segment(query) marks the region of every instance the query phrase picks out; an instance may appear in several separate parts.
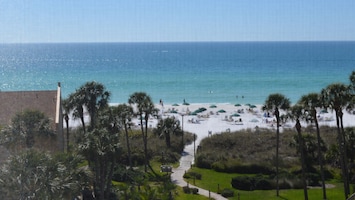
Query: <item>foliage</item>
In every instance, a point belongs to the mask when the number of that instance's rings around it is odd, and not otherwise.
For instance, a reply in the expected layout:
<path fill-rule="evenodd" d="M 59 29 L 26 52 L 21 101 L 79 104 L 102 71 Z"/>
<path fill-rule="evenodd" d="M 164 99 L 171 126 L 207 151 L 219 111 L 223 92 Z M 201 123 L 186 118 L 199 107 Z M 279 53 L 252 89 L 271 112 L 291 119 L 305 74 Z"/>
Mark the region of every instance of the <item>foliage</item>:
<path fill-rule="evenodd" d="M 202 179 L 202 175 L 201 174 L 196 172 L 191 171 L 189 172 L 184 173 L 183 178 L 189 179 L 192 178 L 196 178 L 194 179 L 200 180 Z"/>
<path fill-rule="evenodd" d="M 25 110 L 25 111 L 18 113 L 12 118 L 12 122 L 10 126 L 4 129 L 1 134 L 1 143 L 5 145 L 8 149 L 15 150 L 26 148 L 33 148 L 37 142 L 38 143 L 42 142 L 47 141 L 49 142 L 54 139 L 54 131 L 50 126 L 50 122 L 49 118 L 45 116 L 45 114 L 37 110 Z M 40 148 L 44 145 L 38 144 L 37 147 Z"/>
<path fill-rule="evenodd" d="M 226 188 L 222 190 L 221 195 L 226 198 L 231 197 L 235 196 L 234 195 L 234 191 L 232 189 Z"/>
<path fill-rule="evenodd" d="M 198 188 L 192 188 L 188 186 L 184 186 L 183 189 L 184 193 L 189 194 L 197 194 L 198 192 Z"/>
<path fill-rule="evenodd" d="M 82 123 L 84 132 L 86 132 L 85 124 L 84 119 L 84 110 L 87 109 L 90 117 L 90 128 L 91 130 L 96 127 L 96 121 L 98 112 L 103 109 L 107 107 L 110 96 L 110 92 L 108 92 L 103 84 L 93 81 L 92 82 L 88 82 L 83 85 L 73 93 L 69 95 L 68 99 L 64 101 L 64 106 L 65 110 L 73 110 L 73 114 L 74 118 L 80 118 Z"/>
<path fill-rule="evenodd" d="M 160 119 L 158 123 L 156 128 L 154 129 L 154 133 L 160 137 L 165 139 L 165 141 L 167 148 L 171 148 L 171 135 L 181 135 L 182 137 L 182 130 L 180 126 L 180 121 L 176 119 L 174 118 L 176 117 L 167 117 L 169 118 L 161 119 Z M 182 148 L 183 147 L 178 148 L 181 150 Z"/>
<path fill-rule="evenodd" d="M 64 155 L 52 156 L 46 153 L 39 152 L 35 150 L 30 150 L 21 154 L 11 157 L 9 161 L 1 168 L 0 175 L 0 190 L 1 199 L 69 199 L 80 194 L 82 188 L 88 185 L 90 175 L 86 167 L 79 167 L 79 164 L 84 160 L 79 156 L 74 154 L 72 155 Z"/>
<path fill-rule="evenodd" d="M 137 109 L 136 113 L 139 117 L 142 136 L 143 141 L 144 161 L 145 164 L 144 167 L 145 172 L 147 172 L 147 168 L 149 164 L 148 151 L 148 122 L 149 118 L 151 115 L 155 115 L 159 111 L 155 107 L 150 96 L 143 92 L 136 92 L 132 94 L 131 94 L 128 100 L 128 103 L 132 105 L 133 104 L 135 105 Z M 143 125 L 143 119 L 145 123 Z"/>
<path fill-rule="evenodd" d="M 84 155 L 87 160 L 89 160 L 90 166 L 92 168 L 95 175 L 95 184 L 97 191 L 95 191 L 96 195 L 99 199 L 103 199 L 109 196 L 111 192 L 111 182 L 113 173 L 113 169 L 117 162 L 117 158 L 120 153 L 119 134 L 110 132 L 104 128 L 95 129 L 91 131 L 84 135 L 83 142 L 79 144 L 79 151 Z"/>

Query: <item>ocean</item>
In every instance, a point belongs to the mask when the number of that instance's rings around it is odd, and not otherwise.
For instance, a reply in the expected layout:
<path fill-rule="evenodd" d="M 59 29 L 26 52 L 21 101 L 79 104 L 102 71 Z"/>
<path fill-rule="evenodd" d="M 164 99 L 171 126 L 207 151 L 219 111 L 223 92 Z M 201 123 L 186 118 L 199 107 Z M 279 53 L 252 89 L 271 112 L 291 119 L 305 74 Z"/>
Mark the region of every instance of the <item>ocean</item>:
<path fill-rule="evenodd" d="M 104 84 L 111 93 L 111 103 L 126 103 L 130 94 L 140 91 L 147 92 L 157 104 L 161 98 L 165 103 L 182 103 L 184 99 L 190 103 L 245 103 L 262 104 L 270 93 L 282 93 L 294 103 L 303 95 L 313 92 L 319 92 L 328 85 L 336 82 L 349 83 L 349 76 L 355 68 L 355 42 L 182 42 L 180 43 L 79 43 L 57 44 L 0 44 L 0 91 L 46 90 L 55 90 L 58 82 L 62 84 L 62 94 L 64 98 L 87 81 L 96 81 Z"/>

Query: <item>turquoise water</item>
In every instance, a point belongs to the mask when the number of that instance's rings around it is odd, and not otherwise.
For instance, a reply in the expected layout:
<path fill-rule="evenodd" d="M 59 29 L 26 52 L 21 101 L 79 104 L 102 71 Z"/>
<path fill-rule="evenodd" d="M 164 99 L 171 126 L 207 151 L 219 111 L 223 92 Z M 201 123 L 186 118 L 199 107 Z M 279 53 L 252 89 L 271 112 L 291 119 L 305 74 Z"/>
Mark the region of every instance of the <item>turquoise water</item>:
<path fill-rule="evenodd" d="M 348 77 L 355 68 L 355 42 L 221 42 L 207 43 L 122 43 L 44 44 L 0 44 L 0 91 L 39 90 L 52 90 L 56 88 L 57 82 L 61 82 L 64 97 L 86 82 L 94 80 L 103 83 L 112 94 L 111 103 L 118 103 L 126 102 L 130 94 L 137 91 L 143 91 L 148 93 L 157 104 L 161 98 L 165 103 L 180 103 L 185 99 L 190 103 L 263 103 L 269 94 L 279 92 L 290 98 L 292 102 L 296 102 L 302 95 L 311 92 L 318 92 L 329 84 L 336 82 L 348 83 Z"/>

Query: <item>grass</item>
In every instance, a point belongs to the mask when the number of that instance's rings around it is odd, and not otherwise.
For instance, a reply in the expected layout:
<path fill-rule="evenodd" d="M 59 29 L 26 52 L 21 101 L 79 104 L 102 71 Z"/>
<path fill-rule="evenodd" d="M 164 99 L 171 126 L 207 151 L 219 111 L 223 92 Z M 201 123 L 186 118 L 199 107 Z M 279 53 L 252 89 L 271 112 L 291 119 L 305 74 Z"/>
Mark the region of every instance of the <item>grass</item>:
<path fill-rule="evenodd" d="M 262 190 L 248 191 L 244 191 L 233 189 L 235 193 L 234 197 L 228 199 L 237 200 L 238 198 L 238 192 L 239 194 L 240 200 L 246 199 L 255 200 L 265 199 L 274 200 L 278 200 L 282 199 L 287 200 L 296 200 L 303 199 L 304 195 L 302 189 L 280 190 L 280 197 L 276 196 L 276 190 Z M 195 180 L 195 184 L 197 186 L 214 192 L 218 192 L 218 185 L 220 190 L 227 188 L 232 189 L 230 184 L 232 177 L 238 176 L 240 174 L 232 174 L 222 173 L 216 172 L 212 170 L 196 168 L 192 168 L 191 171 L 192 171 L 202 174 L 202 180 Z M 332 182 L 336 187 L 334 188 L 327 189 L 327 200 L 333 200 L 344 199 L 342 183 Z M 322 190 L 317 188 L 318 189 L 308 189 L 308 195 L 309 199 L 322 199 Z M 191 184 L 194 184 L 194 181 L 191 179 L 184 179 Z"/>

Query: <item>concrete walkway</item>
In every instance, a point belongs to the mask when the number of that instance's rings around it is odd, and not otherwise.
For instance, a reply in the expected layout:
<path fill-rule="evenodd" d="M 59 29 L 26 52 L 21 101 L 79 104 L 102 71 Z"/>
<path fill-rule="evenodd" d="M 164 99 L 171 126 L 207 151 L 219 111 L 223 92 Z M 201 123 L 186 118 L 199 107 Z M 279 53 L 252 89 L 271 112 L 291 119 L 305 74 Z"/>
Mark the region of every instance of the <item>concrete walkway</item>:
<path fill-rule="evenodd" d="M 171 175 L 172 182 L 181 187 L 187 186 L 188 183 L 184 181 L 183 176 L 185 172 L 189 170 L 194 160 L 194 153 L 193 155 L 194 149 L 193 144 L 186 146 L 182 156 L 180 160 L 180 165 L 178 168 L 174 168 L 172 169 L 173 173 Z M 198 194 L 217 200 L 226 200 L 228 199 L 216 193 L 210 192 L 207 190 L 194 186 L 189 183 L 189 187 L 192 188 L 198 188 Z M 199 144 L 196 144 L 196 148 L 197 146 Z"/>

